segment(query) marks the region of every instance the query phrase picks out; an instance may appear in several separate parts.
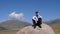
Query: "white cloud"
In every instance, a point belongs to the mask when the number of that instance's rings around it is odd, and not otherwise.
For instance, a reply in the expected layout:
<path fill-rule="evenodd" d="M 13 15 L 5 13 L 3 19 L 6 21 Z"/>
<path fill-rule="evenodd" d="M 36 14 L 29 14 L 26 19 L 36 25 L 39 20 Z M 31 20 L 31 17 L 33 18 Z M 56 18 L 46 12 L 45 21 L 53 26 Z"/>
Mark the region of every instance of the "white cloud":
<path fill-rule="evenodd" d="M 25 15 L 22 13 L 17 14 L 16 12 L 11 12 L 13 13 L 9 14 L 9 17 L 17 19 L 23 18 L 22 17 Z"/>

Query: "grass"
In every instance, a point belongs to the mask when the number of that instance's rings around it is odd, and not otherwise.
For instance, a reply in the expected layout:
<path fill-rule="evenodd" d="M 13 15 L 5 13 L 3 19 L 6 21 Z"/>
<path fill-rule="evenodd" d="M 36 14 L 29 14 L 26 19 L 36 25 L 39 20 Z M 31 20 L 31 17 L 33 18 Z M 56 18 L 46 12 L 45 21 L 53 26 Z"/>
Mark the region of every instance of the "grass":
<path fill-rule="evenodd" d="M 0 31 L 0 34 L 16 34 L 17 31 L 18 33 L 18 30 L 13 30 L 11 31 Z M 56 34 L 60 34 L 60 27 L 52 27 Z"/>
<path fill-rule="evenodd" d="M 17 34 L 15 33 L 19 30 L 14 30 L 10 31 L 0 31 L 0 34 Z"/>
<path fill-rule="evenodd" d="M 56 34 L 60 34 L 60 27 L 52 27 Z"/>

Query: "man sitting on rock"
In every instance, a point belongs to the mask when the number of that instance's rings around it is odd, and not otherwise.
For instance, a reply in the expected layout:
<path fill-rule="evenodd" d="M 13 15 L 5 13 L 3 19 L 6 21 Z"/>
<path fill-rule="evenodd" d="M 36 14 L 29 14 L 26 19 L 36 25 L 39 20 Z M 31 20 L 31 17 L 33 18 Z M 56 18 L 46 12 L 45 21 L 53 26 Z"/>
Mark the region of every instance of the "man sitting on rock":
<path fill-rule="evenodd" d="M 41 27 L 42 21 L 42 17 L 40 16 L 38 11 L 36 11 L 36 15 L 35 16 L 34 15 L 32 19 L 33 23 L 34 30 L 35 29 L 37 25 L 39 28 L 43 28 Z"/>

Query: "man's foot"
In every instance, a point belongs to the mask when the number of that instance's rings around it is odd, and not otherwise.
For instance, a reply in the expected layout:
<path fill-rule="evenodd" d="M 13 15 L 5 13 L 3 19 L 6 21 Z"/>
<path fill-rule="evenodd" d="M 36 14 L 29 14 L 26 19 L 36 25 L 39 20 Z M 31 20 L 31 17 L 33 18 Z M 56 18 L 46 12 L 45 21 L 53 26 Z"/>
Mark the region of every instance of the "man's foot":
<path fill-rule="evenodd" d="M 43 27 L 39 25 L 38 27 L 41 28 Z"/>
<path fill-rule="evenodd" d="M 35 30 L 36 26 L 34 25 L 31 26 L 34 27 Z"/>

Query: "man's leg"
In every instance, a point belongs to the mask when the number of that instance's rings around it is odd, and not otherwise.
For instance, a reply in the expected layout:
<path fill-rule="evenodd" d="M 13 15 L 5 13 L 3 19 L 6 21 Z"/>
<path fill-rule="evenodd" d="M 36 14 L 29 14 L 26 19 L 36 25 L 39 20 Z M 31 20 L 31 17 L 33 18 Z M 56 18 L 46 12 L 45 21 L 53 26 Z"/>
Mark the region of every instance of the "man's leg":
<path fill-rule="evenodd" d="M 35 20 L 32 19 L 33 23 L 33 25 L 31 25 L 35 28 L 34 29 L 36 28 L 36 24 Z"/>
<path fill-rule="evenodd" d="M 32 25 L 34 28 L 35 30 L 36 26 L 36 25 Z"/>
<path fill-rule="evenodd" d="M 42 28 L 41 25 L 38 25 L 39 28 Z"/>
<path fill-rule="evenodd" d="M 38 20 L 38 27 L 41 28 L 42 28 L 41 23 L 42 25 L 42 19 L 40 17 Z"/>

